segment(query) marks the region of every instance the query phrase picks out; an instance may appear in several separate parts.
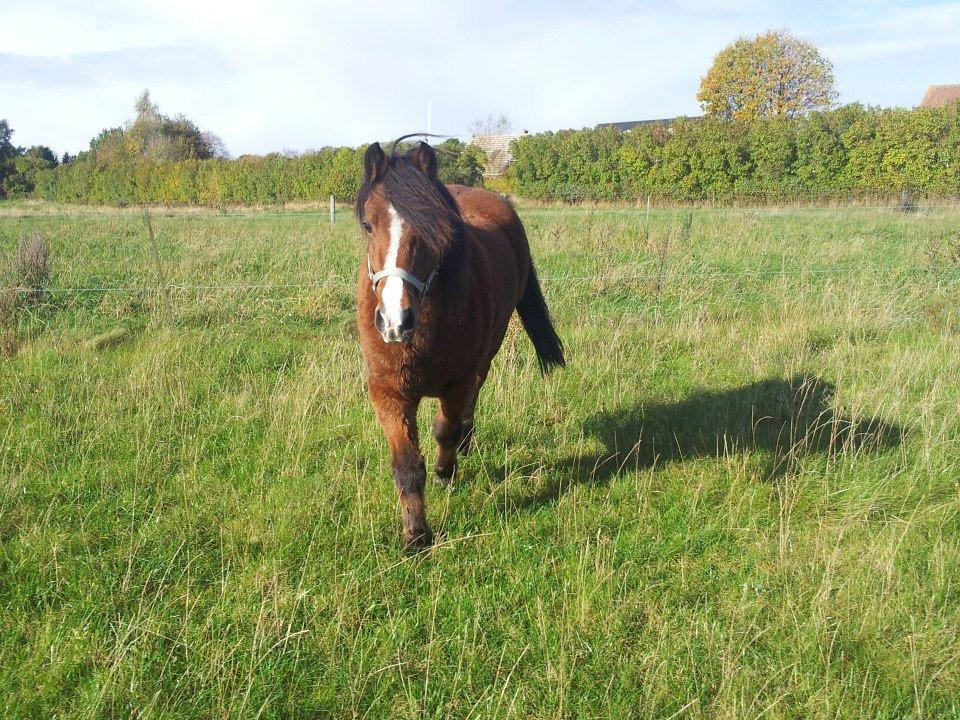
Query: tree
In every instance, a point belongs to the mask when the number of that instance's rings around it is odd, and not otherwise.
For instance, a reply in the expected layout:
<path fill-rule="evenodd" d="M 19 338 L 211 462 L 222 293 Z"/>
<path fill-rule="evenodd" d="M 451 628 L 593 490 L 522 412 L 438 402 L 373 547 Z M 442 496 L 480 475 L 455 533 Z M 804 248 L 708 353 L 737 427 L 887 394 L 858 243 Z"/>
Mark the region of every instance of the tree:
<path fill-rule="evenodd" d="M 123 127 L 111 128 L 103 131 L 91 141 L 90 150 L 97 161 L 107 164 L 126 159 L 148 159 L 160 162 L 170 162 L 228 156 L 223 143 L 214 133 L 201 131 L 194 123 L 184 116 L 169 117 L 160 113 L 158 105 L 153 102 L 148 90 L 144 90 L 135 102 L 135 117 Z"/>
<path fill-rule="evenodd" d="M 200 138 L 201 143 L 209 153 L 209 157 L 225 159 L 229 159 L 230 155 L 223 140 L 217 135 L 209 131 L 202 131 Z"/>
<path fill-rule="evenodd" d="M 438 171 L 440 179 L 446 184 L 457 184 L 477 186 L 481 184 L 486 158 L 484 152 L 478 147 L 474 145 L 467 145 L 456 139 L 448 139 L 436 147 L 438 155 Z"/>
<path fill-rule="evenodd" d="M 26 196 L 33 192 L 37 172 L 51 169 L 59 165 L 56 156 L 49 147 L 40 145 L 31 147 L 25 151 L 20 152 L 7 162 L 7 172 L 0 185 L 4 194 L 9 197 Z"/>
<path fill-rule="evenodd" d="M 97 136 L 90 141 L 90 152 L 92 156 L 102 163 L 107 163 L 122 160 L 125 154 L 124 141 L 124 132 L 122 127 L 115 127 L 102 130 Z"/>
<path fill-rule="evenodd" d="M 719 53 L 701 83 L 697 98 L 706 114 L 720 118 L 750 121 L 765 118 L 798 116 L 812 110 L 827 109 L 836 98 L 832 63 L 820 54 L 815 46 L 796 37 L 787 31 L 768 31 L 752 38 L 740 38 Z"/>
<path fill-rule="evenodd" d="M 0 163 L 5 162 L 17 154 L 17 149 L 13 146 L 11 142 L 13 131 L 6 119 L 0 120 Z"/>
<path fill-rule="evenodd" d="M 20 153 L 20 149 L 14 146 L 11 141 L 13 133 L 12 129 L 7 121 L 4 119 L 0 121 L 0 198 L 4 197 L 7 177 L 14 171 L 13 163 L 15 159 Z"/>
<path fill-rule="evenodd" d="M 469 128 L 471 135 L 494 135 L 507 134 L 512 131 L 512 124 L 510 120 L 506 115 L 502 113 L 498 115 L 490 114 L 484 118 L 477 118 L 470 123 Z"/>

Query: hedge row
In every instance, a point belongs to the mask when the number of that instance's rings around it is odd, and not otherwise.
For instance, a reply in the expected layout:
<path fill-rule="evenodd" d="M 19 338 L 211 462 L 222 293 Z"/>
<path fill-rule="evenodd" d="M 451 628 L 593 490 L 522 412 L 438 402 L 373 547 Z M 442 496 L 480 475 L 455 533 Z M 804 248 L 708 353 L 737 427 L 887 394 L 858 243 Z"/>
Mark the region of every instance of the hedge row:
<path fill-rule="evenodd" d="M 238 204 L 276 204 L 322 200 L 332 195 L 341 200 L 353 199 L 358 188 L 362 166 L 362 153 L 357 149 L 341 148 L 324 150 L 293 158 L 277 155 L 241 157 L 235 160 L 213 159 L 162 163 L 146 160 L 124 161 L 105 164 L 90 160 L 67 163 L 53 170 L 38 173 L 35 182 L 35 196 L 48 200 L 71 203 L 123 205 L 146 203 L 181 205 L 196 204 L 216 207 Z"/>
<path fill-rule="evenodd" d="M 521 137 L 513 145 L 514 161 L 508 177 L 501 179 L 496 189 L 539 200 L 592 201 L 635 200 L 649 195 L 678 201 L 843 198 L 868 195 L 891 195 L 907 189 L 929 197 L 960 197 L 960 104 L 940 109 L 883 110 L 851 105 L 798 118 L 745 123 L 706 119 L 677 120 L 669 125 L 642 126 L 625 133 L 608 128 L 548 132 Z M 161 163 L 141 159 L 104 164 L 90 160 L 76 161 L 36 173 L 35 195 L 58 202 L 109 204 L 197 204 L 217 207 L 238 204 L 277 204 L 323 200 L 330 195 L 349 202 L 357 191 L 362 165 L 362 149 L 331 148 L 297 157 L 274 155 Z M 449 140 L 440 156 L 441 176 L 448 182 L 478 183 L 483 161 L 480 151 Z"/>
<path fill-rule="evenodd" d="M 93 159 L 79 160 L 36 173 L 34 180 L 34 195 L 40 198 L 67 203 L 126 205 L 136 204 L 202 205 L 216 207 L 257 204 L 268 205 L 326 200 L 331 194 L 341 201 L 352 201 L 358 190 L 362 172 L 364 148 L 330 148 L 296 157 L 274 154 L 263 156 L 244 156 L 236 160 L 213 159 L 160 162 L 148 159 L 122 160 L 105 163 Z M 443 181 L 465 184 L 478 184 L 481 179 L 485 157 L 480 149 L 449 139 L 438 147 L 439 172 Z"/>
<path fill-rule="evenodd" d="M 677 120 L 666 127 L 659 125 L 641 126 L 625 133 L 606 128 L 541 133 L 520 138 L 514 143 L 510 182 L 519 196 L 548 200 L 633 200 L 651 196 L 682 201 L 791 198 L 804 199 L 897 194 L 905 188 L 926 196 L 953 197 L 960 195 L 960 104 L 938 109 L 868 109 L 856 104 L 800 117 L 746 123 L 704 119 Z"/>

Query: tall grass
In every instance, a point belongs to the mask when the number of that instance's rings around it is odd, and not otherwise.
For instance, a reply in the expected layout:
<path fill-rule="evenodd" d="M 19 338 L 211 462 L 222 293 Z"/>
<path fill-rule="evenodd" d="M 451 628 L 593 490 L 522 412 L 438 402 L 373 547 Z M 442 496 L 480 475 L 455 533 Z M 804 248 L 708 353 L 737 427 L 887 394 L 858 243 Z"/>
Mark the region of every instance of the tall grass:
<path fill-rule="evenodd" d="M 153 219 L 170 301 L 168 316 L 142 219 L 134 215 L 0 218 L 0 253 L 15 249 L 21 225 L 46 237 L 56 255 L 49 300 L 18 318 L 23 347 L 0 364 L 0 704 L 5 717 L 434 717 L 935 718 L 960 716 L 960 522 L 960 350 L 956 266 L 929 251 L 956 236 L 960 213 L 858 209 L 710 212 L 597 213 L 522 209 L 546 295 L 568 351 L 568 369 L 541 380 L 529 341 L 512 325 L 481 398 L 474 449 L 452 486 L 427 490 L 438 546 L 423 557 L 404 557 L 386 447 L 366 399 L 351 309 L 362 248 L 349 217 L 331 225 L 314 216 L 233 217 L 202 213 Z M 420 418 L 425 439 L 433 405 L 426 403 Z"/>

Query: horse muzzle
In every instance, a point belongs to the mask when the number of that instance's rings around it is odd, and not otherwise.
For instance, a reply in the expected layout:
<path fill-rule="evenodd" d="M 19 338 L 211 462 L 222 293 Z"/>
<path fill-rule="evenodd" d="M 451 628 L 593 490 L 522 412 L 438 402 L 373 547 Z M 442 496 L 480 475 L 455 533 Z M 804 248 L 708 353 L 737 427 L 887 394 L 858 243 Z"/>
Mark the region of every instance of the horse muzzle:
<path fill-rule="evenodd" d="M 384 343 L 407 343 L 412 339 L 415 326 L 415 313 L 411 307 L 401 308 L 399 325 L 390 318 L 379 305 L 375 311 L 374 323 Z"/>

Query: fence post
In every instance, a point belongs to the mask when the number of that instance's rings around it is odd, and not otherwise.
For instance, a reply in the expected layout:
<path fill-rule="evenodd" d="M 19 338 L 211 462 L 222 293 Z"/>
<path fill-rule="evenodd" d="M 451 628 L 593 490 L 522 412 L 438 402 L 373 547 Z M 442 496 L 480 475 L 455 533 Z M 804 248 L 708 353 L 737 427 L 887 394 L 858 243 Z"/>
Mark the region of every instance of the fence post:
<path fill-rule="evenodd" d="M 151 217 L 149 211 L 145 209 L 144 214 L 156 272 L 160 289 L 160 293 L 164 299 L 167 321 L 172 324 L 172 310 L 169 293 L 158 247 L 156 240 Z"/>
<path fill-rule="evenodd" d="M 645 244 L 650 242 L 651 235 L 651 193 L 648 193 L 646 200 L 646 210 L 644 218 L 645 220 Z"/>
<path fill-rule="evenodd" d="M 329 197 L 329 219 L 330 223 L 334 223 L 335 219 L 335 197 L 331 194 Z"/>
<path fill-rule="evenodd" d="M 900 203 L 899 201 L 898 209 L 904 212 L 910 212 L 914 210 L 916 206 L 914 200 L 912 188 L 908 186 L 901 189 Z"/>

